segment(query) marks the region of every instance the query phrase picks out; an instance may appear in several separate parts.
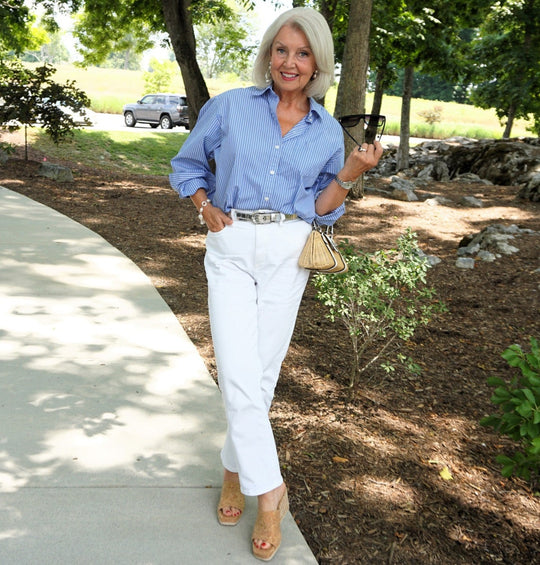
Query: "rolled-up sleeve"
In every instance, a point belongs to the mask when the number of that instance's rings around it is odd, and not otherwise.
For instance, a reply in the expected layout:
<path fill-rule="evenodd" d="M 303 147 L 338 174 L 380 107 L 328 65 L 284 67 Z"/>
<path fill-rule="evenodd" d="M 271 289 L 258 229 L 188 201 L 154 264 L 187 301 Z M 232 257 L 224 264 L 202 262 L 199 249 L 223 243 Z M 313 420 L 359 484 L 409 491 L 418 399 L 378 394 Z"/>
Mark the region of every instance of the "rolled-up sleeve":
<path fill-rule="evenodd" d="M 338 150 L 327 163 L 318 178 L 316 185 L 314 186 L 315 192 L 315 201 L 321 193 L 332 181 L 341 169 L 343 165 L 344 150 L 340 145 Z M 345 213 L 345 205 L 344 204 L 324 215 L 317 215 L 316 212 L 314 218 L 317 223 L 324 225 L 331 225 Z"/>
<path fill-rule="evenodd" d="M 169 176 L 170 185 L 184 198 L 191 196 L 200 188 L 204 188 L 210 198 L 215 189 L 215 176 L 210 167 L 209 161 L 213 159 L 215 150 L 219 147 L 221 136 L 220 116 L 215 99 L 210 99 L 201 110 L 197 123 L 178 153 L 171 161 L 172 172 Z"/>

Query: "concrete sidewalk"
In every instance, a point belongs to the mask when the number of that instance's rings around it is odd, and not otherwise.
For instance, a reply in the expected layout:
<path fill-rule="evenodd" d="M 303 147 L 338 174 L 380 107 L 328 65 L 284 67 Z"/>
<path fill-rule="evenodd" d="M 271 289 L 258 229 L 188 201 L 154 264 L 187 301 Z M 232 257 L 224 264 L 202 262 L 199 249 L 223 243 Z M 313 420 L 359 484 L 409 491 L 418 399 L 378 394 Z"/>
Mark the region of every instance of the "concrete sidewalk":
<path fill-rule="evenodd" d="M 215 513 L 221 481 L 219 454 L 225 431 L 220 395 L 197 351 L 147 277 L 132 262 L 95 233 L 64 216 L 21 195 L 0 187 L 0 564 L 5 565 L 116 565 L 239 564 L 259 562 L 251 555 L 250 535 L 256 514 L 256 499 L 249 498 L 242 522 L 235 528 L 219 527 Z M 290 514 L 282 524 L 283 543 L 273 563 L 290 565 L 317 563 Z"/>

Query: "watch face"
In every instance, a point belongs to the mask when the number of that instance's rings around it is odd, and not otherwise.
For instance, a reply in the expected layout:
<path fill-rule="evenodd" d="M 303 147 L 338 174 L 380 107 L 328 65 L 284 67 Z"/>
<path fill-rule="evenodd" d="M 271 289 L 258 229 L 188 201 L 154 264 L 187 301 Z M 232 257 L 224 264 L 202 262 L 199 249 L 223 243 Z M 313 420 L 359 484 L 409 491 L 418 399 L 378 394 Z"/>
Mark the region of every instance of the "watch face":
<path fill-rule="evenodd" d="M 335 179 L 338 184 L 343 188 L 349 190 L 354 187 L 355 183 L 355 181 L 344 181 L 340 179 L 336 176 Z"/>

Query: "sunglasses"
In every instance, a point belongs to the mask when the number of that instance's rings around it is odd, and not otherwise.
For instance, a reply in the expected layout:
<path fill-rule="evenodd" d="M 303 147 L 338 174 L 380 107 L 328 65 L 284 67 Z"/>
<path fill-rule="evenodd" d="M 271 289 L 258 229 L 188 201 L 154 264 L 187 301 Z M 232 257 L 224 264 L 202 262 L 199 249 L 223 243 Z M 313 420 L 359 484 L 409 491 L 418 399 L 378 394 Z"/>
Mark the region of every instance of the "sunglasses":
<path fill-rule="evenodd" d="M 371 145 L 375 140 L 380 141 L 385 129 L 386 119 L 385 115 L 369 114 L 355 114 L 339 117 L 338 120 L 344 131 L 357 145 L 361 146 L 361 145 L 345 128 L 356 127 L 362 120 L 364 124 L 364 142 Z"/>

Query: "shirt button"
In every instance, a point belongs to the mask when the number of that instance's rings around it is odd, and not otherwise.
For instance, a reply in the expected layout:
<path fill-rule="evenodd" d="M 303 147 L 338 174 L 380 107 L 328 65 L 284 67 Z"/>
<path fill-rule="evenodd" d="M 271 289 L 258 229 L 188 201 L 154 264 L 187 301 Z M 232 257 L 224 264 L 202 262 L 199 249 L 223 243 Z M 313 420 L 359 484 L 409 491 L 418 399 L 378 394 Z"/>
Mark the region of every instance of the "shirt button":
<path fill-rule="evenodd" d="M 279 149 L 281 147 L 279 145 L 275 145 L 275 149 Z"/>
<path fill-rule="evenodd" d="M 265 197 L 264 199 L 265 201 L 269 201 L 269 197 Z"/>
<path fill-rule="evenodd" d="M 275 173 L 274 169 L 273 171 L 272 169 L 270 172 L 271 175 L 274 175 Z"/>

